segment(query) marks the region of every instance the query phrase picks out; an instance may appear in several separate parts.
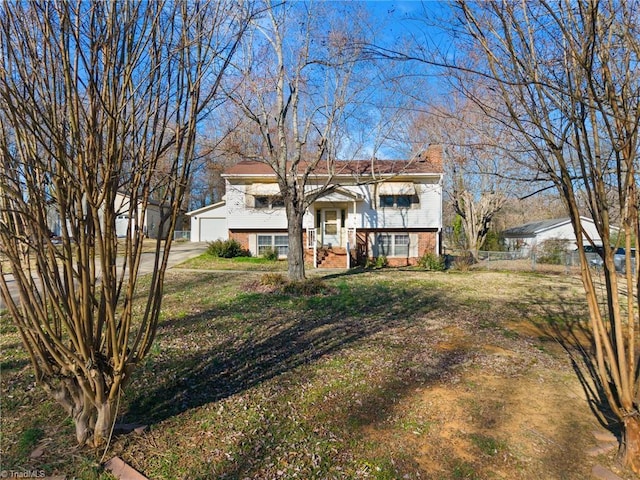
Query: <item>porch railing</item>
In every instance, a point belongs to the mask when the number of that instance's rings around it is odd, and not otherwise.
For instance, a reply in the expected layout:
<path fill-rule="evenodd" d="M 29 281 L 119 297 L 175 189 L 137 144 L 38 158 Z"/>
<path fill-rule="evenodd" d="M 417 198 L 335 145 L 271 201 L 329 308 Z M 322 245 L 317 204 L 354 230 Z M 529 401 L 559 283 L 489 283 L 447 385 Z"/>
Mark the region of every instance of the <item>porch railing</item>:
<path fill-rule="evenodd" d="M 339 229 L 340 235 L 340 245 L 345 245 L 347 253 L 347 268 L 351 268 L 351 257 L 350 253 L 352 249 L 356 248 L 357 243 L 356 228 L 352 227 L 348 227 Z M 307 245 L 307 249 L 313 249 L 313 263 L 314 267 L 318 267 L 318 248 L 321 247 L 321 241 L 318 237 L 318 228 L 307 228 L 306 231 Z"/>

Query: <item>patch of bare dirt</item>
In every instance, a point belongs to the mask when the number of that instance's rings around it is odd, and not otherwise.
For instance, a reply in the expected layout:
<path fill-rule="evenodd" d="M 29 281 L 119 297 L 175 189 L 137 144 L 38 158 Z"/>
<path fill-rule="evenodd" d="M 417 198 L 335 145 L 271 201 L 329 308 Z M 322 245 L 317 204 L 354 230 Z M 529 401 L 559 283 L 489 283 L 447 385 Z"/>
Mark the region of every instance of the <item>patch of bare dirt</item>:
<path fill-rule="evenodd" d="M 608 452 L 605 459 L 592 458 L 587 452 L 597 444 L 593 431 L 604 431 L 589 408 L 585 393 L 572 368 L 569 359 L 559 343 L 548 337 L 541 344 L 541 338 L 549 333 L 526 321 L 509 324 L 509 331 L 470 331 L 467 325 L 454 325 L 443 329 L 433 349 L 437 356 L 456 351 L 467 351 L 469 359 L 460 365 L 456 376 L 417 388 L 397 405 L 393 416 L 396 420 L 394 425 L 378 424 L 367 429 L 367 436 L 383 448 L 385 444 L 403 445 L 402 449 L 410 453 L 422 472 L 429 472 L 426 478 L 515 479 L 529 480 L 550 479 L 589 479 L 594 464 L 600 462 L 613 464 L 615 451 Z"/>

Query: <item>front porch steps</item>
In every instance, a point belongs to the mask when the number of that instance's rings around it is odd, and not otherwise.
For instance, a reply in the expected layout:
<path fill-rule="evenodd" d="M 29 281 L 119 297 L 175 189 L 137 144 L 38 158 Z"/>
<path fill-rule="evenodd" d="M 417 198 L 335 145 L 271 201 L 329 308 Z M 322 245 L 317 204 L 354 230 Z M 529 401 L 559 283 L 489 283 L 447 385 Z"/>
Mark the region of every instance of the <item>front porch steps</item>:
<path fill-rule="evenodd" d="M 317 268 L 340 268 L 347 269 L 347 250 L 343 247 L 332 247 L 330 248 L 320 248 L 317 252 Z"/>

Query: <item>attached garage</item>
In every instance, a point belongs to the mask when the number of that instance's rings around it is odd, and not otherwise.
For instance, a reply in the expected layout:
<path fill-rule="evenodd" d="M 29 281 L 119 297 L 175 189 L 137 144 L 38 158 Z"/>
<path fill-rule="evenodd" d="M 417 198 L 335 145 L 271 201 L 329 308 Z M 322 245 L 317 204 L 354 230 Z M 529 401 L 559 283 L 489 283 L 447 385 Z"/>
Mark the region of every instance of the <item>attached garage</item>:
<path fill-rule="evenodd" d="M 226 240 L 228 237 L 227 223 L 226 218 L 203 218 L 199 218 L 199 238 L 197 241 L 203 242 L 207 241 Z M 192 231 L 193 233 L 193 226 Z"/>
<path fill-rule="evenodd" d="M 208 242 L 218 240 L 228 240 L 228 230 L 226 214 L 226 203 L 223 201 L 187 213 L 191 220 L 191 241 L 196 242 Z"/>

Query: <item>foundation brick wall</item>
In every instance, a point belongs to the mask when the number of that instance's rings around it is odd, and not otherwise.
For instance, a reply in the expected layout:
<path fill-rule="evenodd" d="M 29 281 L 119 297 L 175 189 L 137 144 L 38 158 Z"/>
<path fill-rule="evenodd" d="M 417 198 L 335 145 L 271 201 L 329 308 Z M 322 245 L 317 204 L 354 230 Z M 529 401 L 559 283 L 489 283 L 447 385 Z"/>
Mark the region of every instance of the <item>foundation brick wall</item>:
<path fill-rule="evenodd" d="M 249 249 L 249 233 L 245 232 L 243 232 L 229 231 L 229 239 L 235 240 L 237 241 L 241 244 L 243 248 L 248 249 Z"/>
<path fill-rule="evenodd" d="M 437 232 L 422 232 L 418 234 L 418 255 L 421 256 L 426 252 L 430 252 L 437 255 L 439 253 L 437 249 Z"/>
<path fill-rule="evenodd" d="M 418 232 L 418 257 L 400 258 L 388 257 L 387 259 L 388 265 L 394 267 L 416 265 L 420 257 L 422 257 L 427 251 L 437 255 L 439 253 L 437 250 L 437 232 Z"/>
<path fill-rule="evenodd" d="M 390 257 L 387 259 L 389 266 L 395 266 L 393 267 L 415 265 L 420 257 L 426 252 L 430 252 L 434 254 L 438 254 L 437 247 L 437 232 L 418 232 L 418 257 L 404 258 L 396 258 Z M 237 241 L 241 244 L 243 248 L 249 249 L 249 235 L 256 235 L 256 232 L 234 231 L 229 231 L 229 238 Z M 312 266 L 313 260 L 313 250 L 306 248 L 307 244 L 307 237 L 306 232 L 303 232 L 303 236 L 304 258 L 305 264 Z M 359 239 L 360 244 L 365 241 L 365 236 Z"/>

